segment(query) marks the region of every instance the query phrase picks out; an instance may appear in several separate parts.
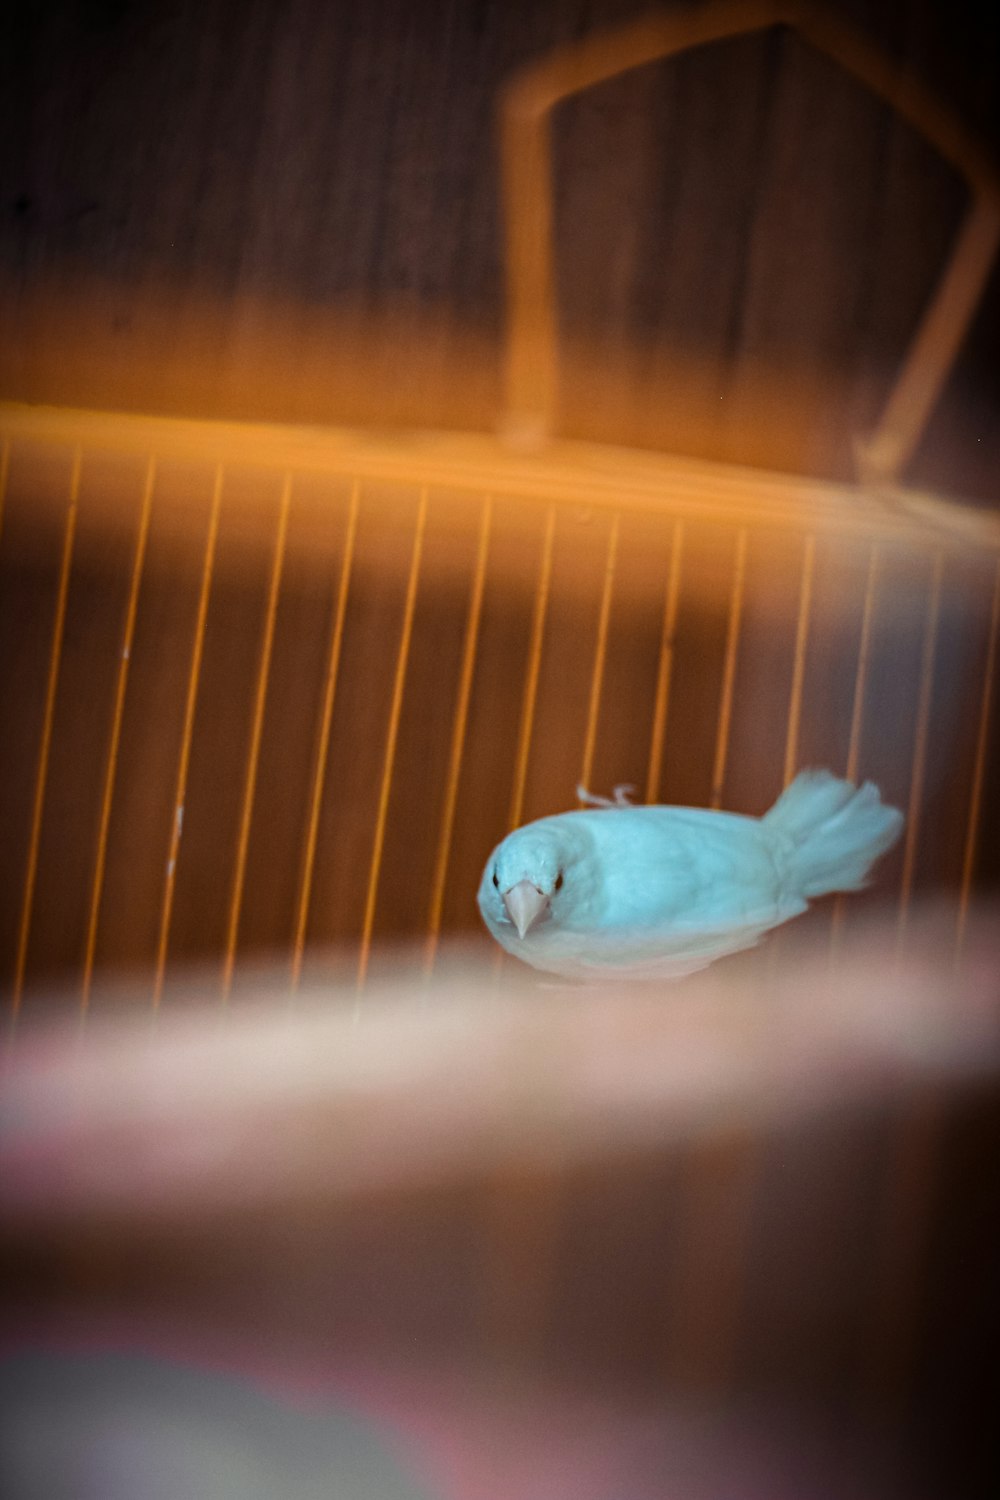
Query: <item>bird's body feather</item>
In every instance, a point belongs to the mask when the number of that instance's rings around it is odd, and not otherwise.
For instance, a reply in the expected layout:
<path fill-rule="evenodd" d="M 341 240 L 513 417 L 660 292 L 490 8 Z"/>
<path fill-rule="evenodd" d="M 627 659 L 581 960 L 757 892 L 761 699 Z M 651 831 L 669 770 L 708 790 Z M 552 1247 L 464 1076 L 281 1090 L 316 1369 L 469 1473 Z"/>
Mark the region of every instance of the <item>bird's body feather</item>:
<path fill-rule="evenodd" d="M 811 896 L 861 887 L 871 864 L 897 838 L 903 816 L 884 805 L 871 784 L 858 789 L 823 772 L 803 772 L 763 818 L 687 807 L 613 805 L 545 817 L 510 834 L 489 857 L 480 888 L 479 905 L 488 928 L 504 948 L 535 967 L 567 977 L 681 977 L 724 955 L 753 946 L 764 932 L 806 911 Z M 519 886 L 537 893 L 537 913 L 522 933 L 509 913 L 510 893 Z"/>

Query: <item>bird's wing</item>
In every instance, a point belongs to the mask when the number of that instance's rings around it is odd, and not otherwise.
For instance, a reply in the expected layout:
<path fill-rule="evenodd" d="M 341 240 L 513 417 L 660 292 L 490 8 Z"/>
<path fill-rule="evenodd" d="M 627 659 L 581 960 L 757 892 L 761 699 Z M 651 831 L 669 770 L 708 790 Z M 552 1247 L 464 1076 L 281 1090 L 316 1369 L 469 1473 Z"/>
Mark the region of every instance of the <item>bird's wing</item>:
<path fill-rule="evenodd" d="M 735 927 L 764 928 L 806 909 L 801 899 L 787 897 L 783 873 L 772 845 L 757 819 L 699 809 L 650 807 L 617 809 L 574 815 L 588 820 L 603 874 L 602 926 L 658 929 L 662 941 L 670 940 L 671 933 L 717 935 Z"/>

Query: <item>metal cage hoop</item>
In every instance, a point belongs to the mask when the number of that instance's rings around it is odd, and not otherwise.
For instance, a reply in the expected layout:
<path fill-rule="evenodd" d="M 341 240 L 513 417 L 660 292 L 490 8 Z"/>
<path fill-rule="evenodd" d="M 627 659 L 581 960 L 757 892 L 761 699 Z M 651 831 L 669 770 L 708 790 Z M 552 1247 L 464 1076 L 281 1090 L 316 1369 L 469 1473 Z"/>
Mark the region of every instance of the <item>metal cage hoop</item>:
<path fill-rule="evenodd" d="M 855 439 L 855 459 L 860 483 L 892 490 L 915 449 L 954 365 L 962 341 L 974 316 L 1000 244 L 1000 177 L 984 150 L 955 116 L 915 79 L 851 27 L 818 6 L 796 0 L 711 0 L 678 13 L 654 13 L 630 24 L 563 47 L 516 73 L 503 88 L 499 109 L 507 296 L 503 435 L 512 443 L 537 447 L 548 439 L 553 428 L 558 369 L 550 118 L 558 103 L 623 73 L 705 45 L 778 26 L 786 26 L 886 102 L 961 175 L 973 199 L 947 263 L 919 323 L 873 432 Z"/>

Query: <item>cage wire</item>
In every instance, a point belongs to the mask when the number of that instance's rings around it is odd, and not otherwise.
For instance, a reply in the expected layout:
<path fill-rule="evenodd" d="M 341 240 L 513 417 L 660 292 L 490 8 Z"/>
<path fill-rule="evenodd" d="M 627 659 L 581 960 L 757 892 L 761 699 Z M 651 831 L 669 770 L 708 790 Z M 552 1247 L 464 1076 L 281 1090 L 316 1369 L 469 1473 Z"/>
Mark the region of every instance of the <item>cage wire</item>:
<path fill-rule="evenodd" d="M 901 945 L 915 893 L 948 892 L 958 955 L 974 890 L 996 878 L 996 846 L 985 825 L 997 793 L 989 749 L 1000 602 L 1000 527 L 993 515 L 904 489 L 899 481 L 976 307 L 1000 234 L 1000 194 L 993 170 L 951 117 L 856 35 L 809 6 L 724 3 L 653 17 L 562 49 L 513 78 L 501 99 L 509 306 L 503 439 L 429 432 L 392 436 L 6 406 L 1 409 L 3 519 L 0 540 L 0 672 L 5 703 L 0 782 L 5 853 L 0 946 L 10 1022 L 16 1024 L 32 985 L 76 974 L 84 1013 L 99 976 L 127 971 L 156 1008 L 170 973 L 193 961 L 217 961 L 225 999 L 245 958 L 284 951 L 293 988 L 310 972 L 352 973 L 360 986 L 387 941 L 418 943 L 428 973 L 443 937 L 477 931 L 474 895 L 485 853 L 513 825 L 572 805 L 574 787 L 634 783 L 643 799 L 761 813 L 801 766 L 825 765 L 851 779 L 870 778 L 908 815 L 904 842 L 882 865 L 877 889 L 894 900 Z M 558 380 L 548 127 L 561 100 L 639 64 L 778 22 L 790 25 L 895 108 L 964 174 L 973 195 L 970 213 L 874 433 L 859 446 L 857 487 L 550 438 Z M 806 918 L 839 942 L 855 902 L 831 902 Z"/>
<path fill-rule="evenodd" d="M 446 942 L 481 943 L 474 898 L 486 852 L 513 825 L 572 805 L 578 781 L 597 791 L 633 782 L 639 799 L 761 812 L 804 765 L 873 780 L 908 820 L 870 895 L 821 904 L 796 924 L 848 966 L 871 899 L 886 904 L 900 956 L 925 935 L 913 918 L 919 896 L 933 890 L 946 965 L 961 960 L 976 896 L 996 884 L 998 768 L 991 746 L 1000 625 L 1000 529 L 995 516 L 899 483 L 972 316 L 997 244 L 1000 196 L 993 171 L 957 124 L 856 36 L 811 7 L 718 4 L 651 18 L 560 50 L 512 80 L 501 101 L 509 289 L 506 409 L 499 436 L 338 431 L 0 405 L 0 825 L 4 850 L 0 961 L 11 1038 L 56 991 L 63 1010 L 142 1013 L 233 998 L 260 954 L 281 961 L 264 990 L 279 1005 L 297 988 L 364 995 L 396 943 L 419 973 L 442 978 Z M 640 63 L 783 21 L 901 112 L 967 179 L 973 207 L 851 485 L 552 438 L 558 383 L 547 126 L 561 99 Z M 740 1368 L 836 1363 L 886 1421 L 898 1420 L 917 1362 L 928 1231 L 942 1149 L 941 1096 L 932 1084 L 859 1141 L 853 1116 L 765 1141 L 747 1129 L 699 1136 L 691 1109 L 674 1156 L 568 1182 L 490 1159 L 461 1235 L 439 1204 L 435 1232 L 406 1239 L 407 1193 L 384 1220 L 337 1197 L 325 1233 L 300 1230 L 283 1316 L 299 1301 L 314 1341 L 338 1325 L 329 1306 L 366 1304 L 369 1249 L 387 1232 L 390 1323 L 414 1283 L 443 1325 L 470 1313 L 490 1349 L 533 1359 L 582 1301 L 631 1327 L 599 1276 L 628 1279 L 642 1334 L 669 1303 L 657 1361 L 678 1388 L 721 1399 Z M 396 1169 L 458 1074 L 442 1052 L 434 1076 L 420 1073 L 414 1016 L 375 1015 L 360 1040 L 374 1061 L 394 1023 L 421 1087 L 399 1097 L 344 1088 L 335 1053 L 349 1035 L 337 1013 L 310 1011 L 301 1031 L 273 1039 L 274 1005 L 254 1048 L 223 1057 L 234 1033 L 175 1034 L 162 1053 L 101 1051 L 24 1058 L 19 1098 L 57 1101 L 49 1205 L 67 1209 L 75 1254 L 89 1182 L 113 1193 L 132 1181 L 125 1233 L 141 1234 L 143 1193 L 179 1192 L 181 1216 L 213 1198 L 201 1261 L 211 1269 L 222 1230 L 214 1201 L 255 1189 L 271 1207 L 291 1162 L 318 1203 L 330 1188 L 330 1157 L 311 1143 L 332 1139 L 353 1182 L 368 1128 Z M 239 1245 L 261 1255 L 272 1287 L 288 1287 L 290 1234 L 281 1211 Z M 295 1116 L 275 1110 L 301 1079 L 255 1066 L 275 1048 L 329 1069 Z M 171 1177 L 169 1150 L 218 1131 L 243 1145 L 244 1171 L 223 1151 Z M 530 1069 L 508 1069 L 504 1127 L 528 1150 L 517 1128 L 533 1100 Z M 635 1068 L 634 1109 L 669 1106 L 671 1085 L 643 1096 L 642 1031 L 614 1035 Z M 576 1022 L 539 1002 L 540 1026 L 552 1026 L 545 1076 L 557 1079 Z M 135 1088 L 167 1060 L 187 1080 L 189 1044 L 196 1093 Z M 213 1317 L 239 1260 L 222 1257 L 201 1288 Z M 273 1309 L 253 1276 L 241 1316 L 256 1331 Z M 84 1067 L 96 1069 L 80 1120 L 62 1111 Z M 479 1095 L 464 1094 L 465 1123 L 447 1141 L 479 1140 Z M 30 1198 L 39 1170 L 15 1131 L 10 1147 Z M 684 1057 L 658 1029 L 650 1056 L 684 1076 Z M 720 1020 L 715 1041 L 731 1061 L 742 1041 Z M 509 1055 L 484 1049 L 482 1092 Z M 783 929 L 748 961 L 768 963 L 790 938 Z M 190 1254 L 152 1258 L 147 1287 Z M 552 1106 L 567 1135 L 581 1135 L 557 1089 Z M 608 1101 L 575 1100 L 595 1132 Z M 120 1100 L 132 1100 L 133 1137 L 121 1132 Z M 133 1150 L 143 1131 L 158 1139 L 147 1160 Z M 431 1038 L 451 1023 L 445 1011 L 425 1019 Z M 801 1058 L 788 1087 L 802 1098 Z"/>

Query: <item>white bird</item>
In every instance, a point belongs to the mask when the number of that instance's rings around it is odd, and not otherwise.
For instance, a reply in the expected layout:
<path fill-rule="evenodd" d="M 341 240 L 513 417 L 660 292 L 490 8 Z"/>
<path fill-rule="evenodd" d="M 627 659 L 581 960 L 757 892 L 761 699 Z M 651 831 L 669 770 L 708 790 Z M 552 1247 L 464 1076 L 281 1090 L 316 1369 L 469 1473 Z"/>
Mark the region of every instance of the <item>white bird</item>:
<path fill-rule="evenodd" d="M 510 833 L 489 856 L 477 898 L 486 925 L 505 950 L 534 967 L 568 978 L 678 979 L 726 955 L 754 946 L 765 932 L 805 912 L 811 898 L 865 887 L 872 864 L 897 841 L 904 815 L 882 803 L 877 787 L 869 782 L 858 788 L 826 771 L 802 771 L 762 818 L 690 807 L 631 805 L 618 787 L 613 801 L 577 792 L 591 807 L 540 819 Z"/>

